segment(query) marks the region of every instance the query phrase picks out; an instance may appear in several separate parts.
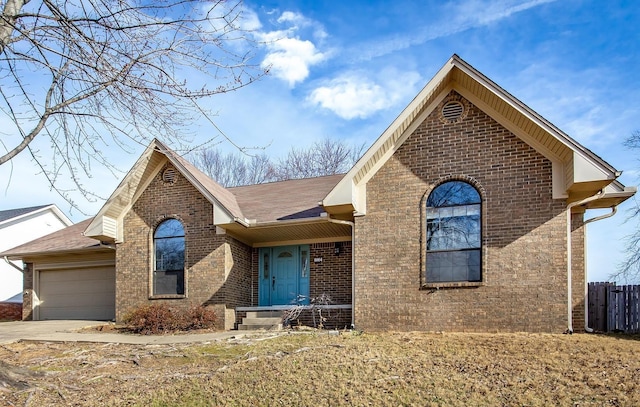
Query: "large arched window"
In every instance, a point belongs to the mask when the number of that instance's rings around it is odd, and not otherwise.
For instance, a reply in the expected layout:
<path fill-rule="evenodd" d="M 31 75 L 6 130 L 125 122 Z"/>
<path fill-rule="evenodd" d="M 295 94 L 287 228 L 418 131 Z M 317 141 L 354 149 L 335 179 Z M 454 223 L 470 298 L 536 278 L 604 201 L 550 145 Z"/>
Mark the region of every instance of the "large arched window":
<path fill-rule="evenodd" d="M 154 233 L 154 257 L 153 290 L 153 295 L 184 295 L 184 291 L 185 239 L 184 227 L 180 221 L 176 219 L 167 219 L 158 225 Z"/>
<path fill-rule="evenodd" d="M 426 203 L 426 283 L 455 282 L 481 282 L 481 199 L 477 190 L 471 185 L 462 181 L 448 181 L 437 186 L 428 197 Z"/>

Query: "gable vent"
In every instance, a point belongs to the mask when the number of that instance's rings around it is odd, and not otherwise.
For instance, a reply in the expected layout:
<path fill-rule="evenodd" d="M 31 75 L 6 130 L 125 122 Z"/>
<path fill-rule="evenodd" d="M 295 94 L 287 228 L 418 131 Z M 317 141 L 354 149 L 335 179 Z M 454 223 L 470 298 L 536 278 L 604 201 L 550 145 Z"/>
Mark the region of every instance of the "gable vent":
<path fill-rule="evenodd" d="M 177 173 L 175 169 L 176 168 L 170 167 L 164 170 L 162 174 L 162 178 L 163 182 L 167 183 L 172 184 L 176 181 Z"/>
<path fill-rule="evenodd" d="M 443 118 L 451 122 L 453 122 L 461 118 L 464 112 L 464 108 L 461 102 L 456 101 L 452 101 L 445 104 L 442 109 L 442 114 Z"/>

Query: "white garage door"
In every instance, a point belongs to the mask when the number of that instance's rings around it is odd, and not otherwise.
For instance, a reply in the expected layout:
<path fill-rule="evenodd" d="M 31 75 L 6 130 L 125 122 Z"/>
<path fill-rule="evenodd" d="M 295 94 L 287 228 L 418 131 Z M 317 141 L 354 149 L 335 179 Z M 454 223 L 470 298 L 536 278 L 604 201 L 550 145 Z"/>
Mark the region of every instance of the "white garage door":
<path fill-rule="evenodd" d="M 99 320 L 112 320 L 115 316 L 115 267 L 97 267 L 78 269 L 52 270 L 41 270 L 39 274 L 39 319 L 76 319 Z"/>

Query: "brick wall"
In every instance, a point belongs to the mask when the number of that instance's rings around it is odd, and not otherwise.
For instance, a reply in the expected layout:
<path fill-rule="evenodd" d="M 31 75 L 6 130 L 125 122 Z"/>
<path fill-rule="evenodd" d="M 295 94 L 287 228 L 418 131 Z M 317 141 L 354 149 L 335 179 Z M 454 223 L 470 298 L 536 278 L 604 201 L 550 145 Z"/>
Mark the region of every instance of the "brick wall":
<path fill-rule="evenodd" d="M 217 235 L 213 219 L 213 206 L 183 177 L 178 175 L 173 183 L 165 183 L 161 178 L 162 171 L 152 181 L 124 218 L 124 242 L 117 245 L 116 256 L 116 318 L 119 322 L 126 313 L 138 306 L 152 302 L 163 302 L 177 308 L 200 304 L 213 307 L 218 316 L 221 326 L 226 328 L 233 327 L 233 306 L 241 304 L 248 304 L 250 292 L 248 287 L 243 287 L 250 279 L 250 248 L 226 235 Z M 186 262 L 185 283 L 186 294 L 184 298 L 157 299 L 151 297 L 153 247 L 152 236 L 155 227 L 165 218 L 174 217 L 182 221 L 185 229 Z"/>
<path fill-rule="evenodd" d="M 310 298 L 319 298 L 323 293 L 330 297 L 332 304 L 351 304 L 352 291 L 351 254 L 351 242 L 333 242 L 329 243 L 316 243 L 310 245 L 311 262 L 310 269 Z M 340 247 L 340 254 L 336 255 L 334 250 L 337 243 Z M 314 258 L 321 258 L 324 260 L 318 264 L 314 262 Z"/>
<path fill-rule="evenodd" d="M 584 332 L 585 322 L 585 315 L 584 311 L 585 301 L 585 260 L 584 256 L 585 244 L 585 228 L 583 223 L 584 211 L 572 214 L 572 230 L 571 234 L 572 246 L 572 322 L 574 332 Z"/>
<path fill-rule="evenodd" d="M 22 304 L 20 303 L 0 302 L 0 321 L 17 321 L 22 319 Z"/>
<path fill-rule="evenodd" d="M 567 327 L 566 220 L 565 201 L 552 199 L 551 162 L 470 103 L 463 101 L 469 109 L 467 116 L 457 123 L 447 123 L 439 118 L 440 107 L 436 108 L 367 184 L 367 215 L 356 219 L 356 327 L 366 329 L 428 330 L 433 331 L 532 331 L 563 332 Z M 482 194 L 483 283 L 477 287 L 426 289 L 421 288 L 424 281 L 422 231 L 424 220 L 424 200 L 434 186 L 447 179 L 462 179 L 473 183 Z M 580 259 L 575 257 L 574 300 L 579 300 L 575 286 L 580 283 Z M 450 97 L 463 99 L 453 91 Z M 573 247 L 580 253 L 579 242 Z"/>
<path fill-rule="evenodd" d="M 33 298 L 34 294 L 33 275 L 33 269 L 34 271 L 33 263 L 29 262 L 25 262 L 25 270 L 23 274 L 23 293 L 22 316 L 22 320 L 33 320 Z"/>

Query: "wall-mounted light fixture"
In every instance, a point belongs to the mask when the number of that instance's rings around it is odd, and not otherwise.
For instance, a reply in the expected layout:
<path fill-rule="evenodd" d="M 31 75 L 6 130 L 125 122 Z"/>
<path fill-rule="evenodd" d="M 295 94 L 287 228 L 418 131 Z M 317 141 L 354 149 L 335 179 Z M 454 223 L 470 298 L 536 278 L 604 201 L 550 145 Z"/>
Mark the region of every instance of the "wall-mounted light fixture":
<path fill-rule="evenodd" d="M 340 254 L 342 245 L 340 242 L 336 242 L 334 246 L 334 253 L 336 256 Z"/>

